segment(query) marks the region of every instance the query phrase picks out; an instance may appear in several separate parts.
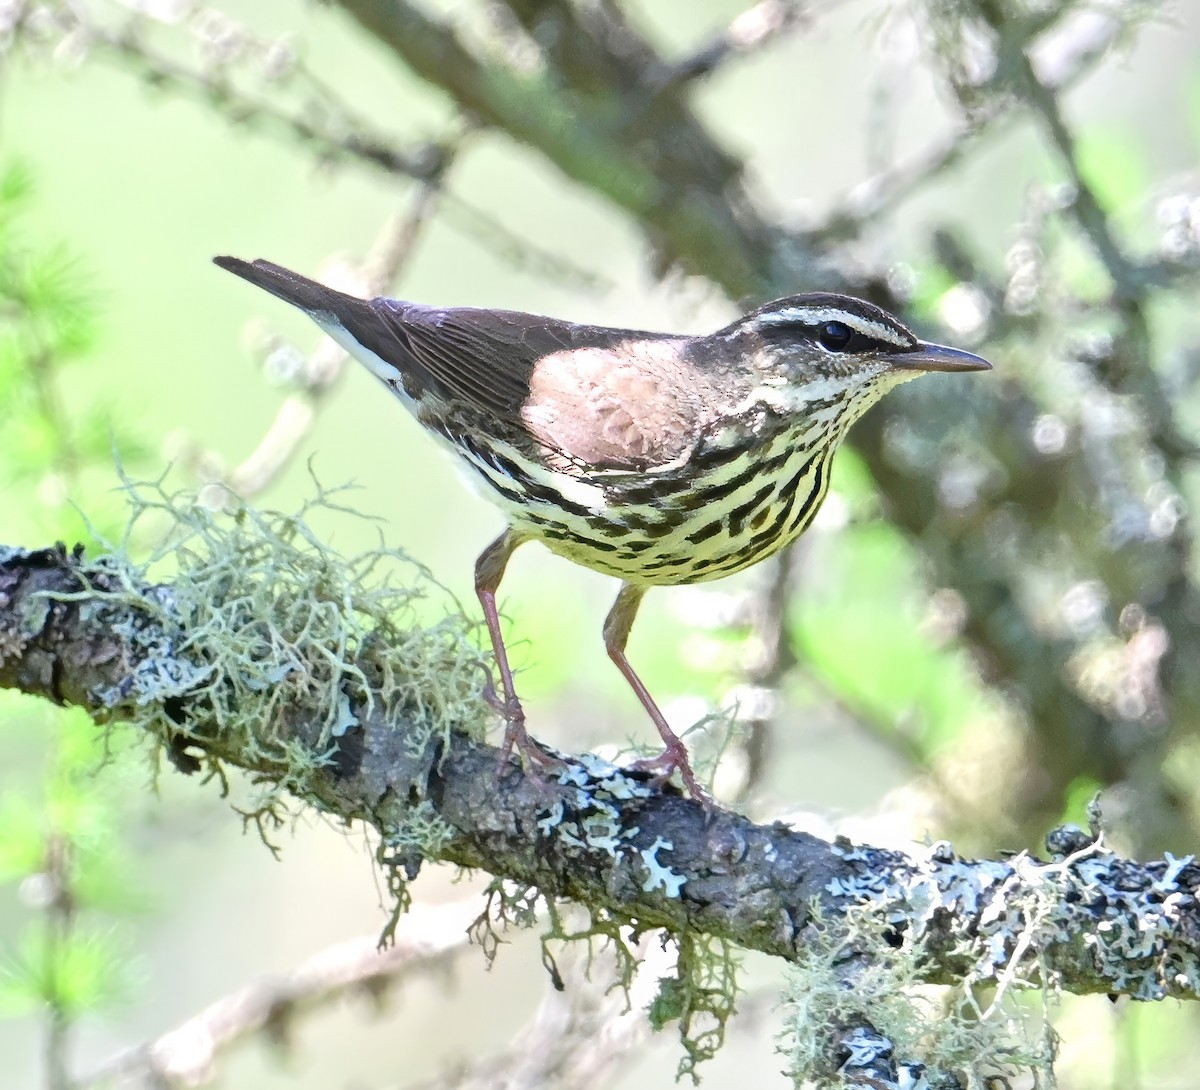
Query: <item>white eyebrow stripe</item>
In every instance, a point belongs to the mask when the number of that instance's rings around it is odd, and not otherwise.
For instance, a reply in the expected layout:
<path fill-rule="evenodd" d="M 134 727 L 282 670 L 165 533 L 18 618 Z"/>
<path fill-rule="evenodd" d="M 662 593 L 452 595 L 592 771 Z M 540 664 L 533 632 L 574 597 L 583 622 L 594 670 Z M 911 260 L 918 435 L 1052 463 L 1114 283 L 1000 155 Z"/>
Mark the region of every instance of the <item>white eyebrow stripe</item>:
<path fill-rule="evenodd" d="M 833 321 L 841 322 L 862 335 L 904 348 L 913 348 L 913 341 L 903 336 L 893 327 L 884 323 L 874 321 L 838 308 L 829 307 L 823 308 L 792 307 L 759 315 L 753 322 L 758 326 L 793 323 L 816 324 Z"/>

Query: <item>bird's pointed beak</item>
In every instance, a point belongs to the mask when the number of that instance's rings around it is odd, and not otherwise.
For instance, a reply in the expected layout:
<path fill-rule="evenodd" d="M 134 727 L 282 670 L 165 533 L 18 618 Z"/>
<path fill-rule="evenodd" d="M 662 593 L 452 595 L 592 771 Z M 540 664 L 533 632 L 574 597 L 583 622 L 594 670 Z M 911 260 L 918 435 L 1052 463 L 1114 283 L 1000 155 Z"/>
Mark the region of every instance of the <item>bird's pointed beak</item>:
<path fill-rule="evenodd" d="M 890 357 L 891 366 L 898 370 L 907 370 L 935 372 L 967 372 L 991 370 L 991 364 L 982 357 L 966 351 L 947 346 L 926 342 L 920 342 L 918 348 L 912 351 L 898 352 Z"/>

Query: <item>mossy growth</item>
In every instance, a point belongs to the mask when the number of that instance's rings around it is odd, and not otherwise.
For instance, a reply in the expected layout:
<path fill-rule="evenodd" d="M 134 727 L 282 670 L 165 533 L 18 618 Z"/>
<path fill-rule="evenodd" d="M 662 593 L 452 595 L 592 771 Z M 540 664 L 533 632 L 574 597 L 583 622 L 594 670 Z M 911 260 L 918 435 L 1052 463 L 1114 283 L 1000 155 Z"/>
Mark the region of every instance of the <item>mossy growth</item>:
<path fill-rule="evenodd" d="M 86 588 L 73 596 L 94 622 L 121 637 L 130 661 L 121 682 L 91 695 L 110 715 L 143 731 L 178 764 L 190 763 L 224 779 L 223 758 L 251 771 L 262 792 L 247 816 L 261 824 L 289 791 L 303 798 L 312 773 L 333 761 L 339 739 L 369 713 L 403 726 L 406 744 L 418 753 L 435 737 L 457 730 L 478 734 L 493 716 L 482 695 L 487 665 L 472 623 L 425 569 L 398 551 L 381 546 L 350 557 L 334 552 L 317 537 L 307 521 L 314 512 L 362 517 L 339 502 L 339 492 L 322 489 L 294 515 L 239 505 L 216 511 L 188 492 L 168 493 L 160 482 L 123 481 L 131 509 L 124 536 L 80 569 Z M 411 850 L 417 838 L 426 849 L 446 837 L 421 809 L 413 829 L 392 829 L 396 842 Z M 451 603 L 440 620 L 429 625 L 418 616 L 417 602 L 434 594 Z"/>
<path fill-rule="evenodd" d="M 527 927 L 541 926 L 542 961 L 554 987 L 562 991 L 565 985 L 558 961 L 563 951 L 584 952 L 583 972 L 590 979 L 600 959 L 614 973 L 609 989 L 621 989 L 630 1005 L 636 978 L 645 971 L 645 953 L 640 947 L 647 930 L 636 922 L 602 908 L 550 899 L 535 887 L 497 878 L 488 886 L 486 907 L 470 928 L 471 938 L 482 948 L 489 962 L 497 955 L 505 930 L 512 926 Z M 675 1075 L 700 1082 L 699 1065 L 715 1056 L 724 1043 L 727 1026 L 736 1011 L 740 962 L 736 945 L 722 938 L 697 932 L 663 934 L 663 946 L 673 945 L 675 952 L 673 972 L 660 978 L 645 1013 L 650 1026 L 659 1032 L 676 1023 L 683 1052 Z"/>
<path fill-rule="evenodd" d="M 658 992 L 648 1011 L 651 1024 L 658 1031 L 672 1022 L 678 1022 L 681 1043 L 684 1049 L 676 1074 L 677 1080 L 689 1076 L 695 1084 L 699 1082 L 698 1065 L 714 1057 L 724 1044 L 728 1022 L 736 1011 L 735 1002 L 739 990 L 737 978 L 740 965 L 735 946 L 723 938 L 699 933 L 685 932 L 677 936 L 678 953 L 675 976 L 660 978 Z"/>
<path fill-rule="evenodd" d="M 1049 1009 L 1056 995 L 1035 961 L 1025 965 L 1016 955 L 999 983 L 981 973 L 949 988 L 925 985 L 923 942 L 884 924 L 866 905 L 831 920 L 815 911 L 783 999 L 784 1023 L 778 1050 L 788 1058 L 788 1072 L 797 1086 L 826 1085 L 834 1074 L 826 1065 L 838 1051 L 831 1041 L 849 1027 L 868 1025 L 877 1039 L 887 1042 L 893 1063 L 930 1088 L 986 1090 L 1022 1076 L 1038 1087 L 1052 1087 L 1057 1039 L 1050 1024 Z M 906 1085 L 903 1072 L 898 1070 L 899 1085 Z"/>

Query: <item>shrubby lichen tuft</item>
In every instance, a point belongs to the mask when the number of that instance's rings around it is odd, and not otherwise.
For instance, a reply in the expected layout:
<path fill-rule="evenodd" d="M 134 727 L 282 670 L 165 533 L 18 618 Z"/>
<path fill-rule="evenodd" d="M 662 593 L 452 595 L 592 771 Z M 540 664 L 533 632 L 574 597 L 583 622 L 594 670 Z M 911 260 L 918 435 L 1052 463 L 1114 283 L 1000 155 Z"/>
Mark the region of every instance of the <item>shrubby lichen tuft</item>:
<path fill-rule="evenodd" d="M 422 624 L 414 606 L 433 590 L 453 601 L 426 570 L 399 551 L 381 546 L 349 558 L 333 551 L 315 536 L 306 519 L 316 510 L 355 515 L 324 488 L 295 515 L 240 506 L 230 512 L 213 511 L 189 493 L 168 493 L 160 483 L 124 482 L 132 512 L 123 537 L 81 571 L 88 589 L 75 596 L 132 648 L 130 669 L 120 683 L 94 695 L 101 703 L 175 752 L 192 739 L 204 741 L 201 759 L 214 769 L 222 752 L 237 753 L 241 764 L 269 773 L 268 804 L 287 790 L 302 792 L 306 777 L 328 761 L 336 740 L 358 721 L 353 709 L 382 710 L 386 717 L 403 716 L 411 745 L 420 750 L 434 733 L 481 730 L 492 716 L 481 694 L 487 665 L 472 625 L 455 603 L 439 623 Z M 159 543 L 143 557 L 133 544 L 152 529 Z"/>
<path fill-rule="evenodd" d="M 695 932 L 682 932 L 676 938 L 678 952 L 674 976 L 660 978 L 658 992 L 647 1013 L 652 1026 L 659 1031 L 672 1022 L 678 1022 L 681 1043 L 684 1049 L 676 1074 L 677 1080 L 687 1077 L 699 1084 L 698 1066 L 716 1055 L 723 1045 L 729 1020 L 736 1012 L 739 962 L 735 946 L 724 938 Z"/>
<path fill-rule="evenodd" d="M 784 995 L 784 1026 L 778 1050 L 788 1057 L 788 1072 L 797 1086 L 828 1080 L 835 1033 L 844 1048 L 860 1026 L 865 1048 L 885 1049 L 884 1063 L 919 1070 L 922 1086 L 980 1088 L 1030 1073 L 1038 1086 L 1053 1086 L 1052 1066 L 1057 1040 L 1049 1021 L 1049 1007 L 1058 995 L 1035 960 L 1027 964 L 1015 954 L 1008 964 L 1009 973 L 1000 981 L 983 970 L 953 987 L 930 986 L 924 982 L 927 961 L 923 936 L 885 922 L 874 905 L 847 906 L 837 918 L 828 918 L 815 908 Z M 863 1057 L 851 1056 L 846 1062 L 866 1062 Z"/>

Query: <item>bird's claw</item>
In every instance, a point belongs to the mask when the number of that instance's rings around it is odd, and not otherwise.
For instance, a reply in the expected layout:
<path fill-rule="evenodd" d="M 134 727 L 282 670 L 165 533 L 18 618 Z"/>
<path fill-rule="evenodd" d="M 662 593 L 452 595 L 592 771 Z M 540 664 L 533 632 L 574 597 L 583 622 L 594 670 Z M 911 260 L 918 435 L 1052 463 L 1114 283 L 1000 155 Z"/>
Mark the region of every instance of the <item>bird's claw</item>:
<path fill-rule="evenodd" d="M 628 767 L 639 772 L 650 772 L 655 785 L 667 782 L 673 773 L 678 770 L 689 796 L 709 809 L 715 805 L 714 800 L 707 790 L 700 785 L 691 766 L 686 750 L 682 743 L 677 740 L 667 744 L 661 753 L 654 757 L 640 759 Z"/>
<path fill-rule="evenodd" d="M 496 768 L 497 781 L 504 775 L 515 750 L 523 757 L 527 775 L 541 786 L 549 787 L 542 771 L 563 767 L 565 763 L 561 758 L 546 752 L 527 734 L 524 709 L 515 693 L 504 695 L 497 692 L 494 681 L 489 674 L 485 682 L 482 693 L 484 700 L 504 718 L 506 724 Z M 689 796 L 711 811 L 715 803 L 708 791 L 701 786 L 692 768 L 684 745 L 679 740 L 667 744 L 659 755 L 634 761 L 629 768 L 637 772 L 650 773 L 652 782 L 658 787 L 669 781 L 674 772 L 678 771 Z"/>
<path fill-rule="evenodd" d="M 546 785 L 539 769 L 562 766 L 561 759 L 548 754 L 528 735 L 525 725 L 525 712 L 515 692 L 503 695 L 498 693 L 490 675 L 485 682 L 482 694 L 485 701 L 505 719 L 505 730 L 496 767 L 497 780 L 502 777 L 513 755 L 514 749 L 524 758 L 528 773 L 539 784 Z"/>

